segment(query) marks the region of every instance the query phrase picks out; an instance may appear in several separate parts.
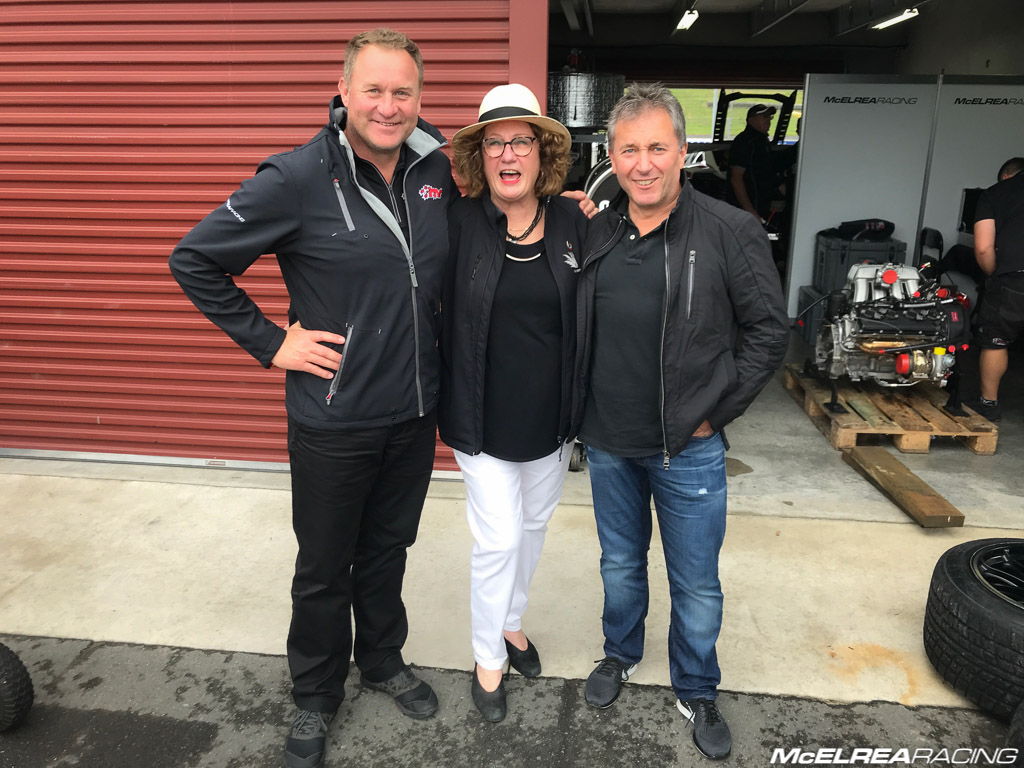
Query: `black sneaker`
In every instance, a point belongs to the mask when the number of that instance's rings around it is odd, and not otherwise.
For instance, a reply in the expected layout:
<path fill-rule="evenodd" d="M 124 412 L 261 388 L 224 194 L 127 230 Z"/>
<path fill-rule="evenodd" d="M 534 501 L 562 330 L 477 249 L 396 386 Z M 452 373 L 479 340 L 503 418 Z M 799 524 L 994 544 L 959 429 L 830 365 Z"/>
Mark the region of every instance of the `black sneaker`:
<path fill-rule="evenodd" d="M 998 422 L 1001 417 L 1001 408 L 999 404 L 990 405 L 978 400 L 964 401 L 964 404 L 984 418 L 992 422 Z"/>
<path fill-rule="evenodd" d="M 610 657 L 604 657 L 587 679 L 585 689 L 585 700 L 591 706 L 601 709 L 611 706 L 618 697 L 623 682 L 628 680 L 637 668 L 637 664 L 628 665 L 620 660 Z"/>
<path fill-rule="evenodd" d="M 300 709 L 296 712 L 286 741 L 284 757 L 285 768 L 318 768 L 323 765 L 327 732 L 334 715 L 329 713 L 323 713 Z"/>
<path fill-rule="evenodd" d="M 693 740 L 700 753 L 710 759 L 723 759 L 730 754 L 732 743 L 731 732 L 714 700 L 695 699 L 687 701 L 678 700 L 676 706 L 686 719 L 693 724 Z"/>
<path fill-rule="evenodd" d="M 407 665 L 403 670 L 387 680 L 380 682 L 374 682 L 362 676 L 362 685 L 367 688 L 385 693 L 392 696 L 399 710 L 408 717 L 415 719 L 425 719 L 434 715 L 439 707 L 438 699 L 429 684 L 417 677 Z"/>

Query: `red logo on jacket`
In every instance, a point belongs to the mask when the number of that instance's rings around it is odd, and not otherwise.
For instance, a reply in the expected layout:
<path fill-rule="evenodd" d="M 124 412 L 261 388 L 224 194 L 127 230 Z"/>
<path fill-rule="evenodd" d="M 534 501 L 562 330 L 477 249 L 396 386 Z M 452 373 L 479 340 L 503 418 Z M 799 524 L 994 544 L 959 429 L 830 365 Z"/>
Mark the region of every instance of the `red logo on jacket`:
<path fill-rule="evenodd" d="M 441 199 L 442 195 L 442 190 L 427 184 L 424 184 L 420 189 L 418 193 L 423 200 L 430 200 Z"/>

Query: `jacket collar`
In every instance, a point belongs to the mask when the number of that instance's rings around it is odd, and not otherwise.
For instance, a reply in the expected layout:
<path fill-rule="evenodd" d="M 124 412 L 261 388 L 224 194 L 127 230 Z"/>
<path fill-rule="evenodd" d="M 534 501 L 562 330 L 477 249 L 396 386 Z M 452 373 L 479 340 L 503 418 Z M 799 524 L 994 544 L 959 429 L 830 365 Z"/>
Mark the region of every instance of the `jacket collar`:
<path fill-rule="evenodd" d="M 431 152 L 447 145 L 447 141 L 437 128 L 419 117 L 415 128 L 405 142 L 406 146 L 418 156 L 422 157 Z M 340 95 L 335 95 L 329 104 L 329 117 L 326 129 L 338 137 L 339 142 L 347 150 L 346 154 L 354 154 L 344 132 L 347 119 L 347 110 L 342 101 Z"/>

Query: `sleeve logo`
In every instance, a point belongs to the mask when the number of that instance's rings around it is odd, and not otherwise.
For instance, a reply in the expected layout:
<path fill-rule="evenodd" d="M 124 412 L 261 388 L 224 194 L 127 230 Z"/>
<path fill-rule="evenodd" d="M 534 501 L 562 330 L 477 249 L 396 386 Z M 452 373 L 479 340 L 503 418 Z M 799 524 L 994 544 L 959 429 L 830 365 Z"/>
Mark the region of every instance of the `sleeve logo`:
<path fill-rule="evenodd" d="M 424 200 L 434 200 L 441 199 L 442 195 L 442 190 L 425 183 L 418 191 L 419 196 Z"/>

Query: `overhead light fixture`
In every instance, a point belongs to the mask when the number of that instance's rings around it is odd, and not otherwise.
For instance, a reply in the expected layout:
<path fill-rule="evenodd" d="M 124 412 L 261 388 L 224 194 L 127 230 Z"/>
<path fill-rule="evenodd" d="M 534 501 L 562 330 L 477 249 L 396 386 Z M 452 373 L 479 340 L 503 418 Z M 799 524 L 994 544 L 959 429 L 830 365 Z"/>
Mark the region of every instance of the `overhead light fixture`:
<path fill-rule="evenodd" d="M 917 17 L 919 13 L 916 7 L 905 9 L 900 13 L 885 19 L 870 28 L 878 30 L 887 28 L 901 22 Z"/>
<path fill-rule="evenodd" d="M 689 30 L 699 17 L 699 11 L 692 9 L 684 12 L 676 28 L 678 30 Z"/>

